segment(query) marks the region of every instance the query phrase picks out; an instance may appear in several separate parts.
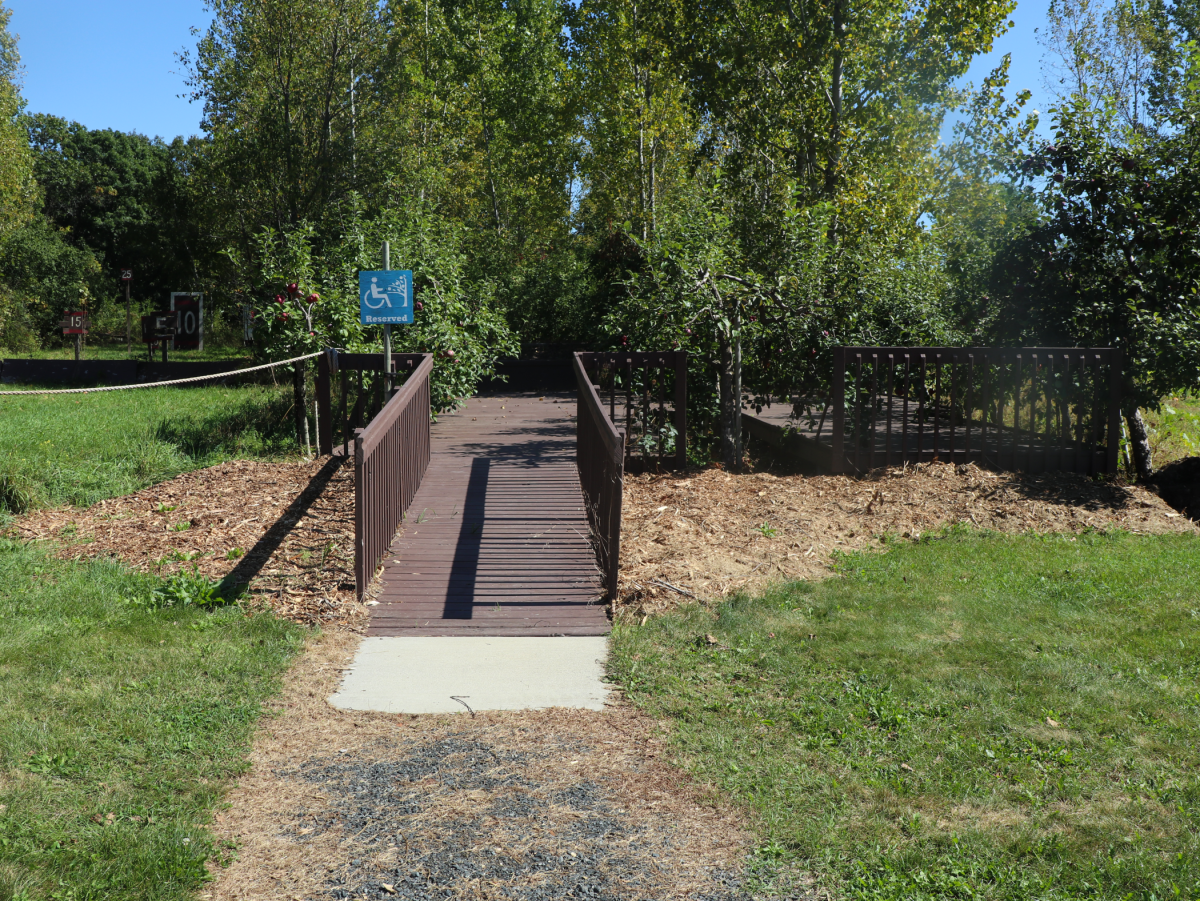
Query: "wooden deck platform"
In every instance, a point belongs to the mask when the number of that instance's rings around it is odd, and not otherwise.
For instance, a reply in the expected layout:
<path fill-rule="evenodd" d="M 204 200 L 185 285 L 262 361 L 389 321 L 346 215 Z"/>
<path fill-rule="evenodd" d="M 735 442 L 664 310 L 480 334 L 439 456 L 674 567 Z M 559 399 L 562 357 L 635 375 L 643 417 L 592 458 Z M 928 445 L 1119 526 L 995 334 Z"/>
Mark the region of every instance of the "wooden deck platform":
<path fill-rule="evenodd" d="M 575 463 L 574 394 L 509 394 L 473 397 L 464 409 L 441 417 L 432 428 L 430 466 L 386 559 L 367 634 L 374 636 L 482 635 L 487 636 L 604 635 L 610 628 L 600 597 L 600 584 Z"/>
<path fill-rule="evenodd" d="M 1086 444 L 1058 437 L 1048 440 L 1045 435 L 1007 426 L 999 432 L 992 424 L 984 429 L 979 421 L 951 423 L 947 416 L 920 418 L 918 402 L 898 397 L 884 398 L 882 410 L 872 419 L 869 412 L 859 424 L 866 438 L 856 449 L 852 436 L 846 436 L 844 448 L 849 471 L 864 471 L 888 465 L 899 465 L 906 457 L 911 461 L 974 462 L 988 468 L 1039 472 L 1053 469 L 1082 472 L 1103 472 L 1105 466 L 1103 446 L 1090 447 Z M 746 405 L 743 409 L 743 424 L 750 435 L 785 450 L 801 460 L 829 472 L 833 464 L 833 407 L 826 407 L 823 422 L 819 405 L 808 414 L 794 416 L 791 403 L 779 400 L 758 412 Z"/>

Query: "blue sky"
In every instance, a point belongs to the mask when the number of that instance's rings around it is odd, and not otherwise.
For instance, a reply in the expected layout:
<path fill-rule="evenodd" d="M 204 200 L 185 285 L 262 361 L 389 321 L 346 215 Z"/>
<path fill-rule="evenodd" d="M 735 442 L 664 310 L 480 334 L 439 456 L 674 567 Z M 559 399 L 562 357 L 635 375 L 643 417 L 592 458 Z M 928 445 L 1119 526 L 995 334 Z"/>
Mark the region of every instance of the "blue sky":
<path fill-rule="evenodd" d="M 201 107 L 177 96 L 185 92 L 182 70 L 174 55 L 195 43 L 190 27 L 206 27 L 211 19 L 201 0 L 3 0 L 12 11 L 11 30 L 20 36 L 19 47 L 24 68 L 23 94 L 30 112 L 47 112 L 77 121 L 91 128 L 111 128 L 167 138 L 198 133 Z"/>
<path fill-rule="evenodd" d="M 13 12 L 11 27 L 20 37 L 20 49 L 25 70 L 23 92 L 31 112 L 47 112 L 80 122 L 91 128 L 111 128 L 167 138 L 198 133 L 201 107 L 177 96 L 185 92 L 182 70 L 174 55 L 196 43 L 189 29 L 206 27 L 211 19 L 201 0 L 3 0 Z M 1044 25 L 1048 0 L 1021 0 L 1012 17 L 1016 27 L 996 41 L 995 51 L 976 60 L 966 78 L 978 85 L 1007 51 L 1013 55 L 1012 87 L 1033 90 L 1032 107 L 1045 112 L 1045 99 L 1040 72 L 1041 47 L 1036 42 L 1035 30 Z M 1042 116 L 1042 131 L 1048 124 L 1048 117 Z"/>
<path fill-rule="evenodd" d="M 1006 95 L 1010 98 L 1020 89 L 1029 89 L 1033 94 L 1026 109 L 1040 111 L 1039 133 L 1049 134 L 1050 117 L 1047 112 L 1048 96 L 1043 86 L 1041 62 L 1045 50 L 1038 43 L 1038 29 L 1045 29 L 1049 0 L 1020 0 L 1011 18 L 1015 26 L 996 40 L 992 52 L 976 58 L 964 79 L 978 87 L 982 81 L 999 63 L 1005 53 L 1011 53 L 1010 82 Z M 948 128 L 943 134 L 948 138 Z"/>

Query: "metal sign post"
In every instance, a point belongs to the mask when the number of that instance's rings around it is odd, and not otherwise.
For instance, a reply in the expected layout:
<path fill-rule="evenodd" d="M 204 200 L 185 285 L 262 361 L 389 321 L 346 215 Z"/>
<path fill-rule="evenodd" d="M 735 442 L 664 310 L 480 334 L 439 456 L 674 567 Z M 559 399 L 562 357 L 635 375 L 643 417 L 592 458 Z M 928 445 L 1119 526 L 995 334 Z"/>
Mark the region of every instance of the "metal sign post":
<path fill-rule="evenodd" d="M 75 361 L 79 362 L 81 358 L 82 342 L 82 336 L 86 335 L 90 324 L 85 310 L 65 313 L 65 319 L 59 323 L 64 335 L 75 335 Z"/>
<path fill-rule="evenodd" d="M 383 324 L 384 379 L 385 395 L 390 399 L 393 385 L 392 380 L 391 328 L 391 322 Z M 382 249 L 382 271 L 390 271 L 390 242 L 384 241 Z"/>
<path fill-rule="evenodd" d="M 126 323 L 126 331 L 127 355 L 131 353 L 132 344 L 131 339 L 131 311 L 130 288 L 133 275 L 132 269 L 121 269 L 120 273 L 121 279 L 124 285 L 127 312 Z"/>
<path fill-rule="evenodd" d="M 383 271 L 359 271 L 360 323 L 364 325 L 382 325 L 384 329 L 385 376 L 387 388 L 391 390 L 391 335 L 390 326 L 394 324 L 410 324 L 414 322 L 413 281 L 412 272 L 407 270 L 397 271 L 390 270 L 390 245 L 386 241 L 383 246 Z"/>

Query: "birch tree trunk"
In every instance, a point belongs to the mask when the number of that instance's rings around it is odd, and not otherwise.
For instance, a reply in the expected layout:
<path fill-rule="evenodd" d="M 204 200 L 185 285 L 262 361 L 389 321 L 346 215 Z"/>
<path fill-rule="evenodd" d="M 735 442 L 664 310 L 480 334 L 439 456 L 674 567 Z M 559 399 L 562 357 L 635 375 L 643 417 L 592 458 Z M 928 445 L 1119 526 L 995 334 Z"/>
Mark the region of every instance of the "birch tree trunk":
<path fill-rule="evenodd" d="M 1131 412 L 1126 414 L 1126 422 L 1129 434 L 1129 443 L 1137 476 L 1140 481 L 1145 481 L 1153 474 L 1152 453 L 1148 437 L 1148 432 L 1139 407 L 1134 407 Z"/>

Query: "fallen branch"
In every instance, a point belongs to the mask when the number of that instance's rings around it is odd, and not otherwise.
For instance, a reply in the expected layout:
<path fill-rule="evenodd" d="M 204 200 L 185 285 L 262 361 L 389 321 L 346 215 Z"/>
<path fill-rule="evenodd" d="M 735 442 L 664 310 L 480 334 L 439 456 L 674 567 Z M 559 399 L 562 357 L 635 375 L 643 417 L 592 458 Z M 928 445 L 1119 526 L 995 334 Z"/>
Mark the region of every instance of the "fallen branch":
<path fill-rule="evenodd" d="M 656 584 L 693 599 L 700 600 L 697 596 L 690 592 L 673 585 L 663 580 L 653 579 L 649 580 L 652 584 Z"/>

